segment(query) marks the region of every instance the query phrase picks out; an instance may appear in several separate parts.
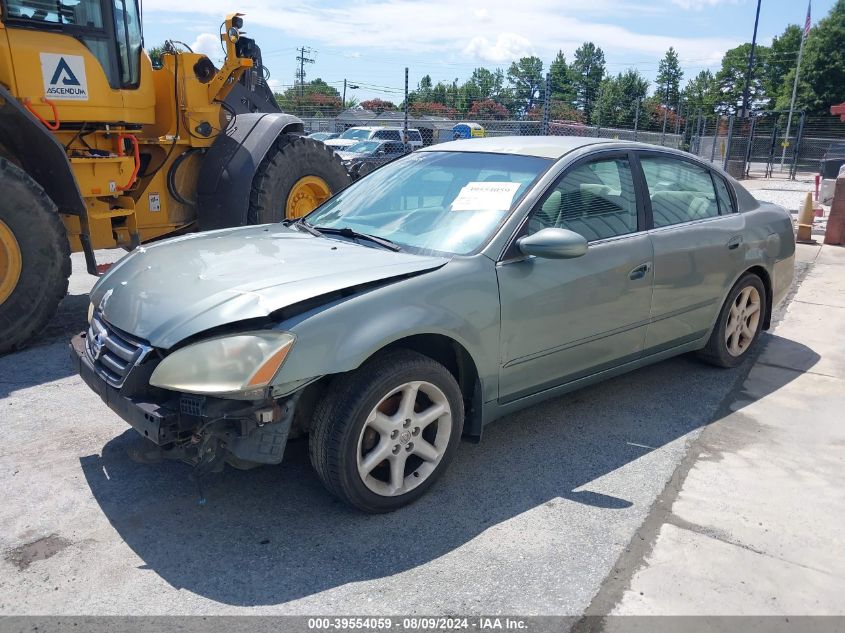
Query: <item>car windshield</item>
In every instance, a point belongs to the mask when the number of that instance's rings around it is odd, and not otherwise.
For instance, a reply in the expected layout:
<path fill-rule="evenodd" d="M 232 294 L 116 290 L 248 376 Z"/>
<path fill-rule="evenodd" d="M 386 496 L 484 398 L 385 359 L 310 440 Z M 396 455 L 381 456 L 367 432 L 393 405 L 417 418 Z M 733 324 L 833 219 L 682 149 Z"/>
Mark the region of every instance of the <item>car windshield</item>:
<path fill-rule="evenodd" d="M 366 139 L 369 137 L 370 131 L 365 129 L 360 129 L 352 128 L 347 130 L 339 137 L 343 139 L 357 140 Z"/>
<path fill-rule="evenodd" d="M 362 141 L 350 146 L 345 151 L 352 153 L 365 153 L 374 151 L 379 145 L 379 142 L 375 141 Z"/>
<path fill-rule="evenodd" d="M 306 223 L 318 227 L 347 228 L 393 241 L 402 247 L 414 250 L 456 254 L 469 254 L 484 244 L 498 228 L 524 193 L 553 162 L 549 159 L 528 156 L 485 153 L 431 151 L 415 153 L 390 163 L 345 189 L 306 217 Z"/>

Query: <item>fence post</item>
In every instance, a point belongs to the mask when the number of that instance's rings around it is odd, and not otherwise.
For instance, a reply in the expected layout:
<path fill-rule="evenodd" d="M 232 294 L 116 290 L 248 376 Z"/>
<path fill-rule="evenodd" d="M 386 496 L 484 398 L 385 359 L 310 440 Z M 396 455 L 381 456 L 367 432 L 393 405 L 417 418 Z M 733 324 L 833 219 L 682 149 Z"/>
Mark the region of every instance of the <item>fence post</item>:
<path fill-rule="evenodd" d="M 803 135 L 806 118 L 806 112 L 802 112 L 800 121 L 798 134 L 796 140 L 790 176 L 790 179 L 795 180 L 797 172 L 799 156 L 800 156 L 800 146 L 803 140 Z"/>
<path fill-rule="evenodd" d="M 665 146 L 665 141 L 667 124 L 668 120 L 668 106 L 664 106 L 664 116 L 662 129 L 661 140 L 661 146 Z"/>
<path fill-rule="evenodd" d="M 691 140 L 691 153 L 697 156 L 700 155 L 702 130 L 702 114 L 699 108 L 696 112 L 696 117 L 694 131 L 694 136 Z"/>
<path fill-rule="evenodd" d="M 777 140 L 779 136 L 779 127 L 776 119 L 772 131 L 772 135 L 770 139 L 768 161 L 766 171 L 766 178 L 772 177 L 773 173 L 773 164 L 775 155 Z"/>
<path fill-rule="evenodd" d="M 634 135 L 633 140 L 636 141 L 638 140 L 638 125 L 639 121 L 640 109 L 641 104 L 640 99 L 637 99 L 635 112 L 634 129 Z"/>
<path fill-rule="evenodd" d="M 680 120 L 683 106 L 683 102 L 679 98 L 679 100 L 676 112 L 676 126 L 675 133 L 676 135 L 680 134 Z"/>
<path fill-rule="evenodd" d="M 714 163 L 715 161 L 716 146 L 718 139 L 721 117 L 717 116 L 715 118 L 715 124 L 713 144 L 712 143 L 710 163 Z"/>
<path fill-rule="evenodd" d="M 746 178 L 749 176 L 750 168 L 750 163 L 752 155 L 752 148 L 755 134 L 757 118 L 753 115 L 749 118 L 750 124 L 748 142 L 745 155 L 745 164 L 743 172 Z"/>
<path fill-rule="evenodd" d="M 542 118 L 542 135 L 549 135 L 550 112 L 551 80 L 551 74 L 550 72 L 546 74 L 544 96 L 544 100 Z"/>
<path fill-rule="evenodd" d="M 729 159 L 731 154 L 731 150 L 734 124 L 735 119 L 735 115 L 731 115 L 729 119 L 729 125 L 728 129 L 725 156 L 723 165 L 723 169 L 727 172 Z"/>

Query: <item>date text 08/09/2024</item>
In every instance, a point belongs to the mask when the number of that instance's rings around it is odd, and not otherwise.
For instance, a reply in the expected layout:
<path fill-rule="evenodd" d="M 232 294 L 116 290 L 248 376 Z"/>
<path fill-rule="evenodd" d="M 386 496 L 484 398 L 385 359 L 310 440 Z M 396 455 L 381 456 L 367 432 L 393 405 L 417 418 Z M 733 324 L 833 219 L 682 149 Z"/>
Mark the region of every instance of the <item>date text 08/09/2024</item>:
<path fill-rule="evenodd" d="M 524 630 L 528 629 L 526 620 L 515 618 L 494 616 L 496 617 L 407 617 L 403 618 L 381 617 L 320 617 L 308 619 L 308 629 L 313 631 L 328 630 L 388 630 L 392 629 L 412 631 L 447 630 Z"/>

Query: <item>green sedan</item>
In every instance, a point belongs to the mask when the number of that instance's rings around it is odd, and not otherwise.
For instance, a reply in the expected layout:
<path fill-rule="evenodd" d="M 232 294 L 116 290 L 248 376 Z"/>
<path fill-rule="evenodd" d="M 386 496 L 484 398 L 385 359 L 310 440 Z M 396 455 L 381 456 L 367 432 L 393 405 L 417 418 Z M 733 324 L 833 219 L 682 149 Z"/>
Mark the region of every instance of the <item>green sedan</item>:
<path fill-rule="evenodd" d="M 314 469 L 330 493 L 366 512 L 392 511 L 419 498 L 437 481 L 457 452 L 461 435 L 479 440 L 485 425 L 512 412 L 609 377 L 689 351 L 720 367 L 733 367 L 747 359 L 793 279 L 795 245 L 791 217 L 782 207 L 758 201 L 722 171 L 685 153 L 636 143 L 564 137 L 508 137 L 456 141 L 426 148 L 377 169 L 298 221 L 189 235 L 138 248 L 113 267 L 91 291 L 90 328 L 72 340 L 71 354 L 84 381 L 144 438 L 145 451 L 191 463 L 199 475 L 229 466 L 242 468 L 281 463 L 288 439 L 307 435 Z"/>

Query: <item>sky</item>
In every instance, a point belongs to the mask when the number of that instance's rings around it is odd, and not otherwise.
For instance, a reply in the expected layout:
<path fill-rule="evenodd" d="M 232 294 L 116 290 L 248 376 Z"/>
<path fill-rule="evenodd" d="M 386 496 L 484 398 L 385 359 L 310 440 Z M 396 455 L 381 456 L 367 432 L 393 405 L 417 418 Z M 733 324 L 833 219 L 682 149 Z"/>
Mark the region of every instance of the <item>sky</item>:
<path fill-rule="evenodd" d="M 403 100 L 404 69 L 407 65 L 411 90 L 426 73 L 437 80 L 464 82 L 477 66 L 507 69 L 511 61 L 527 55 L 538 55 L 546 68 L 560 49 L 571 63 L 575 49 L 584 41 L 592 41 L 605 51 L 608 72 L 614 74 L 635 67 L 649 80 L 654 80 L 659 60 L 671 45 L 678 51 L 686 81 L 704 69 L 718 70 L 723 52 L 752 38 L 757 0 L 461 0 L 197 0 L 143 0 L 145 42 L 149 48 L 168 39 L 181 40 L 220 63 L 219 27 L 227 12 L 238 11 L 244 14 L 244 33 L 257 41 L 271 75 L 271 85 L 277 92 L 294 83 L 299 46 L 310 48 L 314 63 L 305 65 L 306 81 L 319 77 L 341 90 L 344 79 L 360 87 L 347 93 L 363 100 L 377 97 L 398 103 Z M 762 0 L 758 43 L 767 44 L 790 23 L 804 25 L 807 0 Z M 828 13 L 836 0 L 813 0 L 812 19 L 814 24 Z"/>

